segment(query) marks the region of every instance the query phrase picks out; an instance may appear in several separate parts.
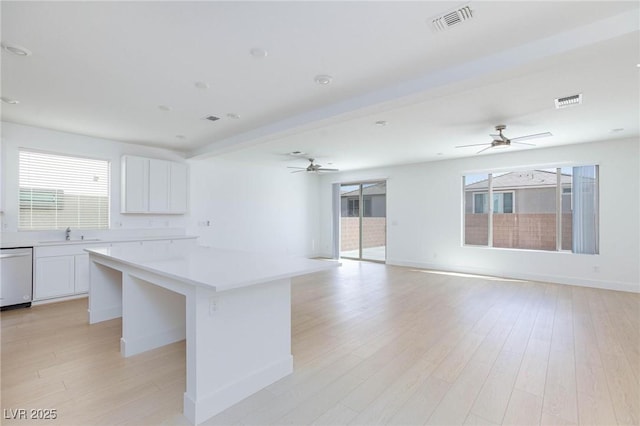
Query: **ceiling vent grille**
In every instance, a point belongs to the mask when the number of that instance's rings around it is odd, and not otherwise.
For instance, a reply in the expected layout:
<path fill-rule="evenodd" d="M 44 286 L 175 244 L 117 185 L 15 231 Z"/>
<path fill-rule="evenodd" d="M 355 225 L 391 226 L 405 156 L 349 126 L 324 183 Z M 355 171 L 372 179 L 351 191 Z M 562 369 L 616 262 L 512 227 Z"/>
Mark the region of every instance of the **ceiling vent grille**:
<path fill-rule="evenodd" d="M 578 105 L 582 103 L 582 94 L 576 94 L 578 95 L 574 95 L 555 99 L 555 105 L 556 109 L 559 109 L 573 106 Z"/>
<path fill-rule="evenodd" d="M 472 18 L 473 17 L 473 13 L 469 5 L 467 5 L 447 13 L 439 16 L 432 19 L 432 25 L 434 30 L 439 32 L 461 23 Z"/>
<path fill-rule="evenodd" d="M 209 116 L 204 117 L 205 120 L 214 121 L 216 121 L 220 119 L 221 118 L 211 115 Z"/>

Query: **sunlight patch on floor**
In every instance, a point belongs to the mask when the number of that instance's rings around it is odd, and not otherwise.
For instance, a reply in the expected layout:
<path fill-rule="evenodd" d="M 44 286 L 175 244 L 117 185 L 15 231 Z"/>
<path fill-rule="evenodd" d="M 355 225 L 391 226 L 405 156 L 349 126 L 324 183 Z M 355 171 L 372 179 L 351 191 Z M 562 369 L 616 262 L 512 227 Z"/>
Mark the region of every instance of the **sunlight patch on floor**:
<path fill-rule="evenodd" d="M 528 280 L 523 280 L 511 278 L 507 278 L 491 276 L 471 274 L 455 272 L 445 271 L 431 270 L 413 269 L 412 272 L 417 272 L 435 274 L 452 276 L 461 277 L 475 278 L 479 278 L 491 281 L 519 282 L 528 282 Z"/>

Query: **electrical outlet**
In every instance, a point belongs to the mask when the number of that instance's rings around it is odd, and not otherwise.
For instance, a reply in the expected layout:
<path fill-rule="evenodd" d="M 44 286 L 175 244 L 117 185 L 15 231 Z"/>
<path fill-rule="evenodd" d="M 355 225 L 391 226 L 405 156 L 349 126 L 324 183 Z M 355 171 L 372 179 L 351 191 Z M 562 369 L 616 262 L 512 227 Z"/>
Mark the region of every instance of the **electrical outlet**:
<path fill-rule="evenodd" d="M 214 296 L 209 298 L 209 315 L 214 315 L 214 314 L 218 309 L 218 298 Z"/>

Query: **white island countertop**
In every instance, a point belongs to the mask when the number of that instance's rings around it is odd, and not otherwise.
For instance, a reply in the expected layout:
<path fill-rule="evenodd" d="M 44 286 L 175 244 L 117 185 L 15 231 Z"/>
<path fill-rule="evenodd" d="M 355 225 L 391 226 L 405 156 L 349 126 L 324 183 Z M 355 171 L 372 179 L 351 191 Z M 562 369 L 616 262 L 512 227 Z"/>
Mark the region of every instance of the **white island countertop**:
<path fill-rule="evenodd" d="M 169 245 L 148 247 L 108 247 L 85 249 L 91 254 L 100 258 L 111 259 L 146 271 L 200 286 L 211 288 L 219 292 L 326 270 L 339 266 L 338 261 L 326 260 L 316 260 L 299 257 L 229 250 L 200 246 L 186 248 Z"/>

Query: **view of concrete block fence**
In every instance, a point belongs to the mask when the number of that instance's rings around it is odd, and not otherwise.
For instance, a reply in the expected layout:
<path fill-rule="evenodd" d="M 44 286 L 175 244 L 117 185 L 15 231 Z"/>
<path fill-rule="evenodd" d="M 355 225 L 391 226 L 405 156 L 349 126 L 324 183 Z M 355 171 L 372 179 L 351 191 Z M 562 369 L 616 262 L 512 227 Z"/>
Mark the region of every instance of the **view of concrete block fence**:
<path fill-rule="evenodd" d="M 508 214 L 493 214 L 493 247 L 541 250 L 556 250 L 556 215 L 551 213 L 543 214 L 512 213 Z M 488 214 L 465 214 L 465 232 L 466 244 L 473 245 L 488 245 Z M 572 244 L 572 214 L 562 214 L 562 250 L 571 250 Z"/>
<path fill-rule="evenodd" d="M 386 221 L 386 217 L 364 217 L 362 225 L 363 226 L 362 245 L 362 249 L 377 247 L 385 245 Z M 341 226 L 341 250 L 346 251 L 359 249 L 359 233 L 360 219 L 357 217 L 342 217 L 340 222 Z"/>

